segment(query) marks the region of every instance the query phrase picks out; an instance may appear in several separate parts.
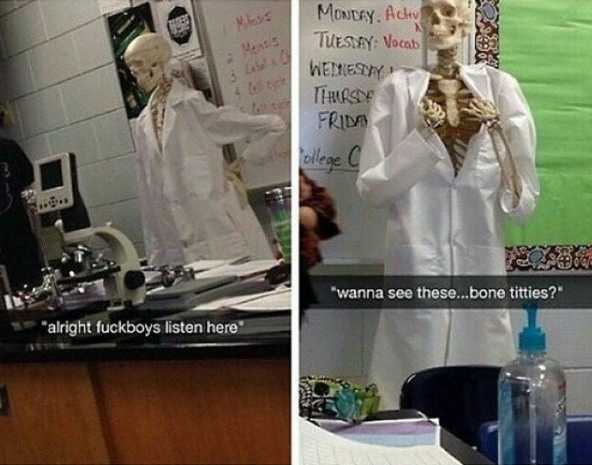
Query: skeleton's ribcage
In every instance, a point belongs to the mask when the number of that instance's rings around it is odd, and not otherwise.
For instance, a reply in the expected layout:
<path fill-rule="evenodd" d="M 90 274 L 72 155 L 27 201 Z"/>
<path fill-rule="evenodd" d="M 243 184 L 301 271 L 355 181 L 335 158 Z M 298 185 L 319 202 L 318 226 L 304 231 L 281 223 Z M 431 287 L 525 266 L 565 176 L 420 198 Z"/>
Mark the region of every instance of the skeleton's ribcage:
<path fill-rule="evenodd" d="M 456 99 L 456 109 L 460 117 L 459 123 L 456 127 L 450 124 L 446 98 L 439 90 L 435 81 L 431 81 L 426 96 L 427 97 L 442 107 L 447 116 L 445 123 L 436 129 L 439 136 L 447 149 L 455 172 L 455 177 L 459 173 L 466 159 L 468 144 L 472 136 L 478 132 L 480 127 L 480 123 L 475 121 L 470 120 L 462 114 L 462 110 L 468 106 L 470 99 L 474 97 L 463 84 L 459 92 L 459 98 Z"/>

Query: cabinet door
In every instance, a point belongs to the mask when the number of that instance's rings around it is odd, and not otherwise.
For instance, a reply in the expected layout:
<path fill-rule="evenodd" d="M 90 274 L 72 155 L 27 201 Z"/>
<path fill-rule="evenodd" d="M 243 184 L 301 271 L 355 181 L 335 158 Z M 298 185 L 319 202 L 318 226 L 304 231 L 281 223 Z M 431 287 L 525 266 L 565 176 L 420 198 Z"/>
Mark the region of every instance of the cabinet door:
<path fill-rule="evenodd" d="M 56 363 L 26 363 L 24 364 L 0 364 L 0 385 L 5 385 L 8 397 L 9 409 L 8 415 L 0 416 L 0 463 L 5 464 L 17 463 L 22 464 L 109 464 L 110 460 L 102 432 L 101 423 L 88 370 L 84 364 Z"/>
<path fill-rule="evenodd" d="M 288 359 L 271 360 L 257 359 L 212 359 L 210 360 L 173 361 L 102 362 L 97 364 L 95 374 L 97 398 L 105 417 L 105 434 L 109 441 L 114 463 L 173 464 L 290 464 L 290 363 Z"/>

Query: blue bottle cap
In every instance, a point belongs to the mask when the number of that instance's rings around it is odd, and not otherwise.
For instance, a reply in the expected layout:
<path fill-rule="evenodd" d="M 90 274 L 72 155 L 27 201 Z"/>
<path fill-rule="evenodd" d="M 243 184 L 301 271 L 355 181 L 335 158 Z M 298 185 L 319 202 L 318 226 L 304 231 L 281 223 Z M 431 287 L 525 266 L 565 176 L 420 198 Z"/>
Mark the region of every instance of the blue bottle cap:
<path fill-rule="evenodd" d="M 537 352 L 544 352 L 546 349 L 546 337 L 541 328 L 536 326 L 536 316 L 538 308 L 537 304 L 534 302 L 526 302 L 523 306 L 528 315 L 528 324 L 522 331 L 519 336 L 519 351 L 528 353 Z"/>

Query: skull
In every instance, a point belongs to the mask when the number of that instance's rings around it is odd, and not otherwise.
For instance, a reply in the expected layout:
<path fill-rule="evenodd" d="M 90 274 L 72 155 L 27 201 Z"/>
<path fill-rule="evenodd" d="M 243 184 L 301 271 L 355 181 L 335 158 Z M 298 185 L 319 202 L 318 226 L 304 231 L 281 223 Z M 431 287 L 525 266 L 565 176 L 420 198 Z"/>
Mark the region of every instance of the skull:
<path fill-rule="evenodd" d="M 139 36 L 131 42 L 124 54 L 124 59 L 131 73 L 134 77 L 139 85 L 146 93 L 150 93 L 156 88 L 163 78 L 165 74 L 165 67 L 170 60 L 172 55 L 171 48 L 167 41 L 160 35 L 153 33 L 147 33 Z"/>
<path fill-rule="evenodd" d="M 470 5 L 471 0 L 423 0 L 421 11 L 421 20 L 422 26 L 427 33 L 428 48 L 432 50 L 445 50 L 453 48 L 460 44 L 462 40 L 470 31 L 471 19 L 473 10 Z"/>

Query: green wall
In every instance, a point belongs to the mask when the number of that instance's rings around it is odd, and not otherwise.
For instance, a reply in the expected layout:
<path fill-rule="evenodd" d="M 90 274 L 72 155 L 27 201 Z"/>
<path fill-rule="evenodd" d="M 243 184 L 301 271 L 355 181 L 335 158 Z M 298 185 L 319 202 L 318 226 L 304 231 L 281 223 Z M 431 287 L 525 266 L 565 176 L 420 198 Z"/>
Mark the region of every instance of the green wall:
<path fill-rule="evenodd" d="M 590 139 L 592 132 L 592 0 L 501 0 L 500 32 L 501 68 L 515 76 L 519 80 L 533 113 L 538 133 L 537 168 L 541 183 L 541 195 L 537 209 L 526 227 L 508 227 L 507 236 L 508 245 L 565 244 L 592 244 L 592 153 Z"/>

